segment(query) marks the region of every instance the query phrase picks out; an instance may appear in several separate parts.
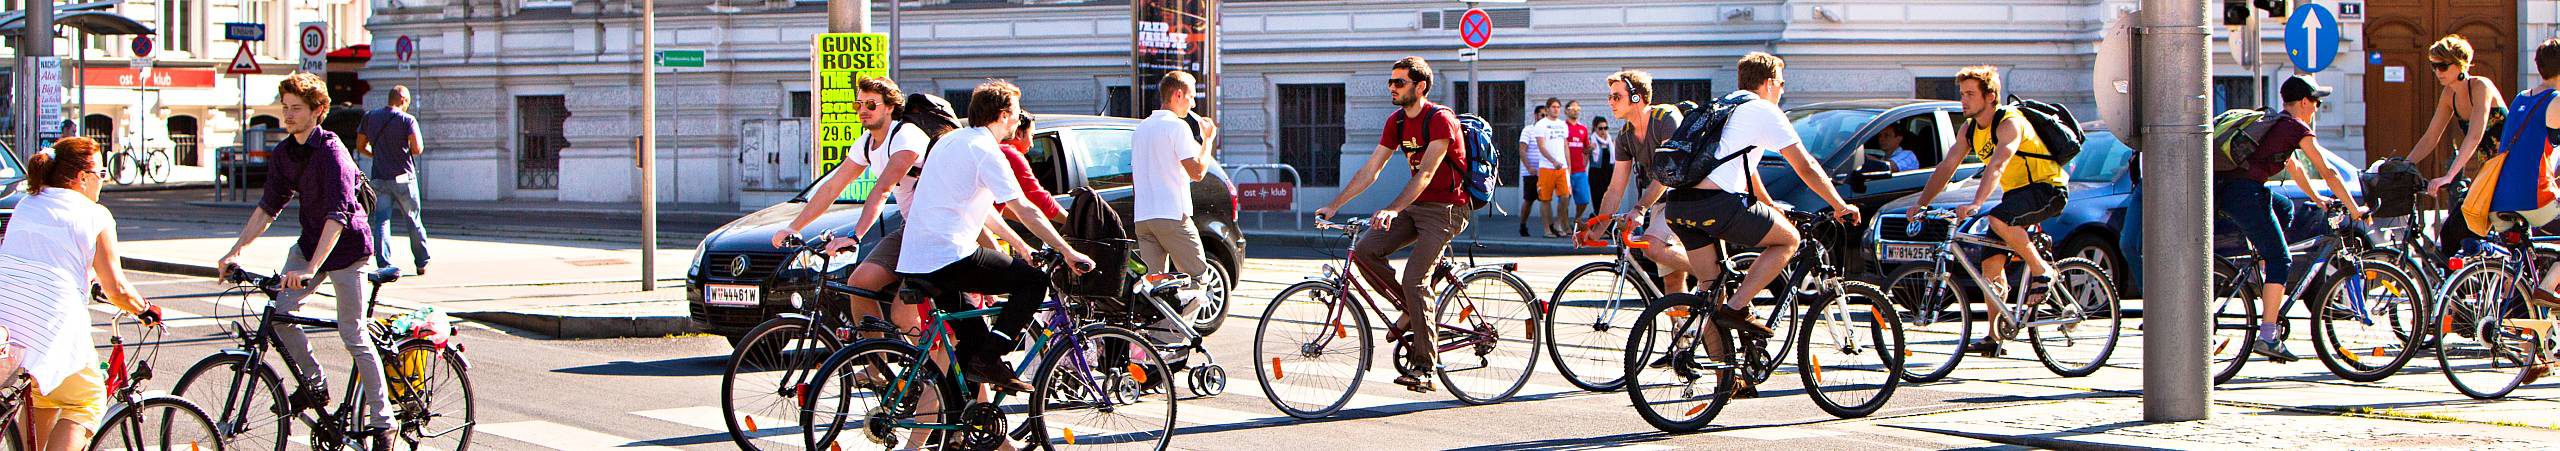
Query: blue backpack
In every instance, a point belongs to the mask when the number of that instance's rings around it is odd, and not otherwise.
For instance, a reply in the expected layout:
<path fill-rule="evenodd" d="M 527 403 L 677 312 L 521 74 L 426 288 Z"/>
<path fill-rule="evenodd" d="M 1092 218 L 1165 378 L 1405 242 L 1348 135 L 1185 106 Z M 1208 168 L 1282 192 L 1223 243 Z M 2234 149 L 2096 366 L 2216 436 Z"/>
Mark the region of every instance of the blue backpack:
<path fill-rule="evenodd" d="M 1474 114 L 1458 115 L 1458 120 L 1461 131 L 1461 145 L 1465 147 L 1464 158 L 1459 163 L 1463 168 L 1461 185 L 1473 208 L 1479 209 L 1492 204 L 1492 180 L 1496 173 L 1495 161 L 1499 161 L 1498 150 L 1494 145 L 1492 128 L 1487 121 Z"/>

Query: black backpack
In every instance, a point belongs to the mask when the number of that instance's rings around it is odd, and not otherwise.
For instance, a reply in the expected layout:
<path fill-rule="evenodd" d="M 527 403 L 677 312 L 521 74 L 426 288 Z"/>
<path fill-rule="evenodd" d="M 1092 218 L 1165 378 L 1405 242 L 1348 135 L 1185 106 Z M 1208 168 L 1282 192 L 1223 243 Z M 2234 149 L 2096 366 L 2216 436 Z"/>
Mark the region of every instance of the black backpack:
<path fill-rule="evenodd" d="M 2367 205 L 2374 209 L 2373 214 L 2379 218 L 2391 218 L 2404 217 L 2414 213 L 2424 188 L 2425 179 L 2415 166 L 2403 158 L 2393 157 L 2373 163 L 2364 173 L 2361 178 Z"/>
<path fill-rule="evenodd" d="M 1734 111 L 1752 99 L 1736 96 L 1729 96 L 1701 106 L 1686 102 L 1677 105 L 1685 112 L 1683 120 L 1653 153 L 1646 173 L 1649 178 L 1670 188 L 1687 188 L 1697 184 L 1726 163 L 1761 150 L 1751 146 L 1723 156 L 1720 148 L 1722 135 Z"/>
<path fill-rule="evenodd" d="M 899 110 L 892 114 L 893 125 L 890 133 L 895 133 L 896 124 L 916 125 L 928 138 L 928 142 L 925 146 L 925 151 L 928 156 L 933 146 L 943 135 L 960 128 L 961 123 L 948 102 L 940 97 L 919 92 L 907 95 Z M 907 177 L 921 177 L 922 163 L 910 167 Z"/>
<path fill-rule="evenodd" d="M 2003 107 L 2010 109 L 2024 119 L 2043 144 L 2047 154 L 2020 152 L 2017 155 L 2046 160 L 2058 165 L 2067 164 L 2082 151 L 2086 134 L 2068 108 L 2058 104 L 2042 101 L 2022 98 L 2012 95 Z M 1968 129 L 1972 126 L 1968 117 Z"/>

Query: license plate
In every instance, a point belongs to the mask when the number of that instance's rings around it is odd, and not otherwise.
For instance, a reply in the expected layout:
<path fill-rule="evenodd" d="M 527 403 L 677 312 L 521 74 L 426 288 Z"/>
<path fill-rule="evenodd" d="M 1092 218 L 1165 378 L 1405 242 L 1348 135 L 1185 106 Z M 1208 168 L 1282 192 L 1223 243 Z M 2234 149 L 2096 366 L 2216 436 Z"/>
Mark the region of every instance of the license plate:
<path fill-rule="evenodd" d="M 1884 244 L 1884 256 L 1886 260 L 1900 262 L 1929 260 L 1935 257 L 1937 246 L 1931 245 L 1909 244 L 1889 244 Z"/>
<path fill-rule="evenodd" d="M 704 298 L 706 303 L 716 305 L 733 305 L 752 306 L 760 304 L 760 291 L 757 287 L 749 286 L 735 286 L 711 285 L 705 287 Z"/>

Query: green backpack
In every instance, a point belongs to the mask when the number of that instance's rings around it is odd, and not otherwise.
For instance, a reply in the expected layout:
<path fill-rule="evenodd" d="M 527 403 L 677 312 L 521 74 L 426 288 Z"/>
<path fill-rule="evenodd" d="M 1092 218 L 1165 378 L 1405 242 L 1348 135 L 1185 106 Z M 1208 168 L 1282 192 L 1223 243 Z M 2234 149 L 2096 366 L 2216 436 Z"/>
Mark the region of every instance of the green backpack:
<path fill-rule="evenodd" d="M 2213 166 L 2215 172 L 2239 172 L 2261 180 L 2283 170 L 2283 152 L 2261 152 L 2260 141 L 2281 117 L 2269 109 L 2256 109 L 2231 109 L 2215 115 L 2211 122 L 2211 140 L 2216 153 Z"/>

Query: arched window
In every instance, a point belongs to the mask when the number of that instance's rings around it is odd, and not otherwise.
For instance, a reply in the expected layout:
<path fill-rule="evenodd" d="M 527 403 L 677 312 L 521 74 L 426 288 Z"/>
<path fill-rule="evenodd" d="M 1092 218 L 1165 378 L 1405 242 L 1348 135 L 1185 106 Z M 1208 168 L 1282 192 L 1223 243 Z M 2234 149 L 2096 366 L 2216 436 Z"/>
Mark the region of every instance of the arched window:
<path fill-rule="evenodd" d="M 167 135 L 173 144 L 171 152 L 178 165 L 201 166 L 198 150 L 200 128 L 198 119 L 191 116 L 180 115 L 170 117 L 165 121 Z"/>

